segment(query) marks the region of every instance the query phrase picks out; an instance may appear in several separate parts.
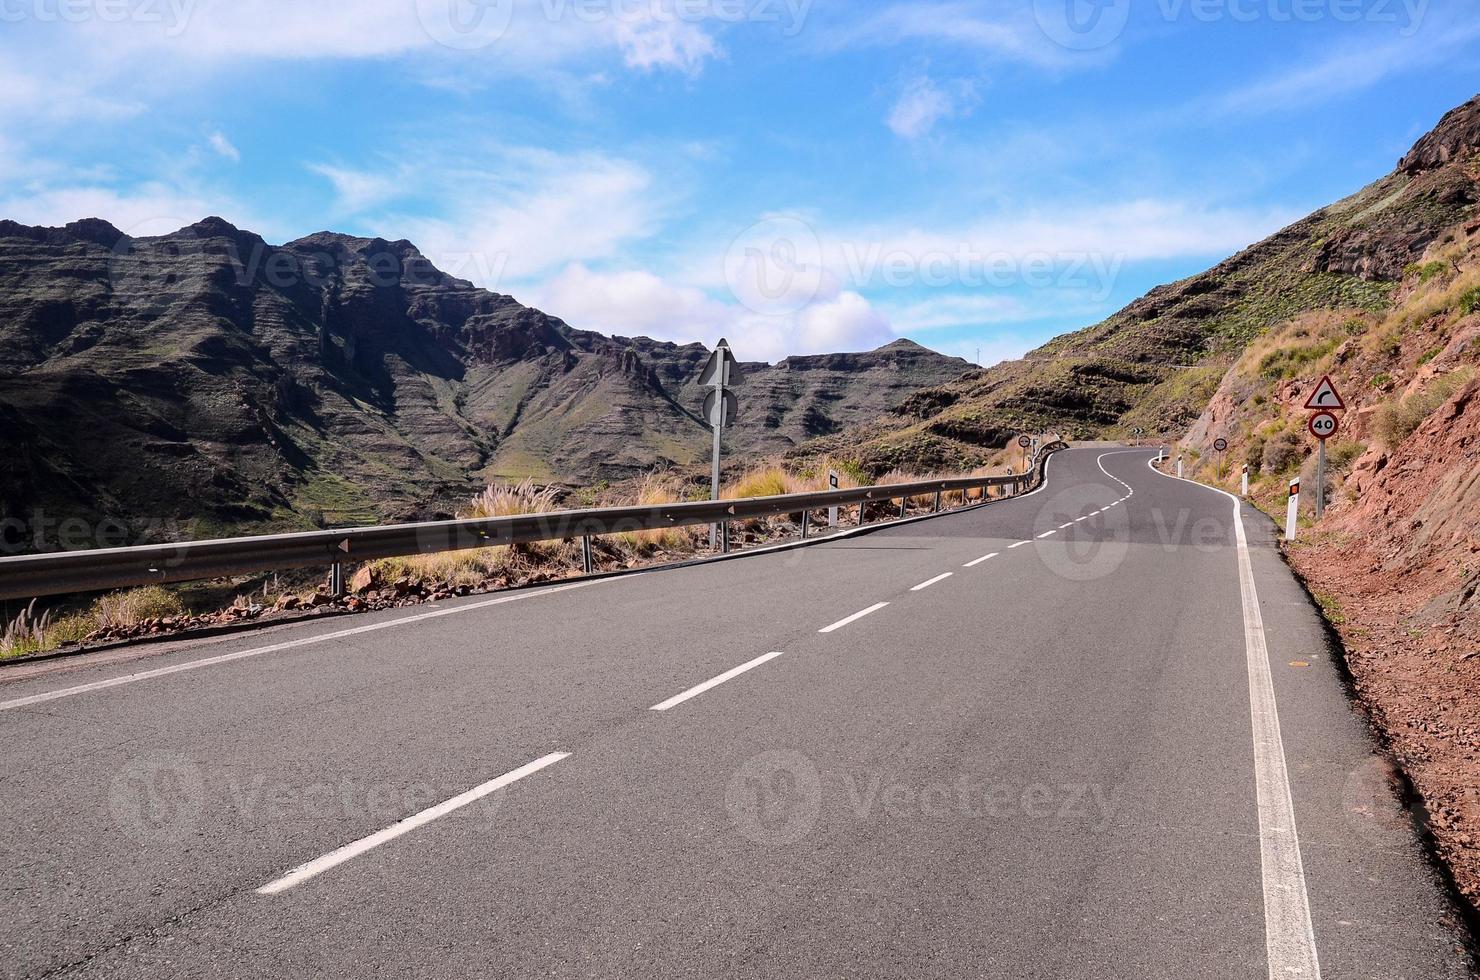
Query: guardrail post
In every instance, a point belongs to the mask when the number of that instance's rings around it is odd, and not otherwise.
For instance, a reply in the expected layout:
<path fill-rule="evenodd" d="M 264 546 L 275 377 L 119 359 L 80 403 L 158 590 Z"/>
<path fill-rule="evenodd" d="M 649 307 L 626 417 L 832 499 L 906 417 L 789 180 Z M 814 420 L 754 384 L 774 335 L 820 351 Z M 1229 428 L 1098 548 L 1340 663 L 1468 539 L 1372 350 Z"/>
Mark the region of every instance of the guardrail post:
<path fill-rule="evenodd" d="M 940 512 L 942 505 L 942 492 L 938 490 L 935 494 L 934 507 L 934 512 Z"/>
<path fill-rule="evenodd" d="M 803 509 L 801 516 L 800 531 L 802 539 L 806 539 L 808 535 L 809 521 L 809 511 Z"/>
<path fill-rule="evenodd" d="M 899 514 L 898 512 L 899 519 L 903 519 L 906 517 L 907 509 L 907 497 L 901 497 L 900 499 Z"/>
<path fill-rule="evenodd" d="M 582 536 L 582 557 L 584 573 L 590 576 L 594 571 L 594 560 L 591 535 L 587 534 Z"/>
<path fill-rule="evenodd" d="M 336 562 L 331 565 L 329 580 L 329 591 L 334 598 L 342 598 L 346 593 L 343 563 Z"/>
<path fill-rule="evenodd" d="M 721 554 L 729 554 L 730 550 L 730 529 L 728 521 L 720 522 Z"/>

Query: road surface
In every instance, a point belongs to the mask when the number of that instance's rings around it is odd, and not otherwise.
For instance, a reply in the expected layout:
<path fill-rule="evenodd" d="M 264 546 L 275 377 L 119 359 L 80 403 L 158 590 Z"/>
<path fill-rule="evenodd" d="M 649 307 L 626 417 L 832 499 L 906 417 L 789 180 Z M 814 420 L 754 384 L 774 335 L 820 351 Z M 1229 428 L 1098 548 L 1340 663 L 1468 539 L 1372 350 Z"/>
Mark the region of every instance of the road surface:
<path fill-rule="evenodd" d="M 1455 917 L 1343 689 L 1315 612 L 1280 560 L 1269 523 L 1228 496 L 1151 471 L 1146 450 L 1076 449 L 1051 458 L 1047 487 L 1027 497 L 789 551 L 548 589 L 284 627 L 142 651 L 132 662 L 74 660 L 34 676 L 0 673 L 0 826 L 6 912 L 0 923 L 0 973 L 7 977 L 997 977 L 1008 978 L 1469 977 Z"/>

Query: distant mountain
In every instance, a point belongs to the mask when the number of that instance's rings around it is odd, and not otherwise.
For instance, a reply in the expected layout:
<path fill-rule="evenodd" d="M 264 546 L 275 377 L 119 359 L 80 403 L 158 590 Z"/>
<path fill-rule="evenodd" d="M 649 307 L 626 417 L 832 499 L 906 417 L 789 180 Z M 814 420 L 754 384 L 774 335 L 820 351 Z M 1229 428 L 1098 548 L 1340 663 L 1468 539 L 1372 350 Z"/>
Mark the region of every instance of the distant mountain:
<path fill-rule="evenodd" d="M 1060 337 L 1026 356 L 921 392 L 903 402 L 892 420 L 873 423 L 805 448 L 808 454 L 848 448 L 873 469 L 899 464 L 927 467 L 975 462 L 1016 432 L 1055 430 L 1070 437 L 1123 436 L 1140 427 L 1149 435 L 1178 436 L 1196 420 L 1229 368 L 1252 339 L 1304 312 L 1329 308 L 1378 313 L 1387 309 L 1406 268 L 1440 238 L 1474 217 L 1480 196 L 1480 100 L 1480 96 L 1451 112 L 1400 161 L 1395 171 L 1352 196 L 1322 209 L 1195 277 L 1157 288 L 1101 323 Z"/>
<path fill-rule="evenodd" d="M 166 236 L 131 239 L 100 219 L 43 229 L 0 220 L 0 519 L 27 524 L 79 517 L 93 527 L 107 517 L 125 522 L 119 539 L 157 536 L 193 519 L 192 533 L 371 521 L 447 512 L 487 479 L 525 477 L 582 484 L 705 459 L 709 444 L 695 378 L 709 353 L 705 348 L 592 333 L 438 271 L 411 243 L 320 233 L 278 247 L 217 217 Z M 970 366 L 902 340 L 873 352 L 789 358 L 775 365 L 745 364 L 741 418 L 729 444 L 736 453 L 772 453 L 885 412 L 920 387 L 947 382 Z"/>

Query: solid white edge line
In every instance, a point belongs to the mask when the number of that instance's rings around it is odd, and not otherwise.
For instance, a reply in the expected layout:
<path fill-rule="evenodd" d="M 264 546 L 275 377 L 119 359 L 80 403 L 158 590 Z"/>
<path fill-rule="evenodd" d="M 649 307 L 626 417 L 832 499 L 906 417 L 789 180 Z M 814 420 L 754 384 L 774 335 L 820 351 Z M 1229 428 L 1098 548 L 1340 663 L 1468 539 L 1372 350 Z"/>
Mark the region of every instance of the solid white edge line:
<path fill-rule="evenodd" d="M 993 558 L 997 557 L 999 553 L 995 552 L 970 561 L 964 564 L 963 567 L 968 568 L 975 567 Z"/>
<path fill-rule="evenodd" d="M 569 757 L 570 753 L 553 753 L 494 779 L 368 836 L 341 847 L 319 858 L 296 867 L 285 875 L 257 889 L 258 895 L 275 895 L 288 890 L 320 874 L 388 842 L 449 814 L 521 779 Z"/>
<path fill-rule="evenodd" d="M 889 602 L 880 602 L 819 630 L 818 633 L 830 633 L 888 606 Z"/>
<path fill-rule="evenodd" d="M 783 655 L 783 652 L 770 652 L 749 662 L 734 668 L 683 692 L 650 708 L 651 711 L 665 712 L 761 665 Z"/>
<path fill-rule="evenodd" d="M 428 612 L 325 634 L 301 638 L 270 645 L 139 672 L 1 702 L 0 711 L 10 710 L 201 668 L 389 629 L 456 614 L 478 610 L 501 604 L 548 595 L 617 579 L 597 579 L 577 582 L 536 591 L 503 596 L 470 604 L 438 609 Z"/>
<path fill-rule="evenodd" d="M 1265 918 L 1268 977 L 1272 980 L 1295 978 L 1317 980 L 1321 976 L 1287 765 L 1259 599 L 1239 498 L 1223 490 L 1160 472 L 1148 460 L 1148 468 L 1159 475 L 1218 493 L 1232 500 L 1248 673 Z"/>
<path fill-rule="evenodd" d="M 918 592 L 923 590 L 948 578 L 953 576 L 954 572 L 947 572 L 912 587 L 910 591 L 914 592 Z"/>

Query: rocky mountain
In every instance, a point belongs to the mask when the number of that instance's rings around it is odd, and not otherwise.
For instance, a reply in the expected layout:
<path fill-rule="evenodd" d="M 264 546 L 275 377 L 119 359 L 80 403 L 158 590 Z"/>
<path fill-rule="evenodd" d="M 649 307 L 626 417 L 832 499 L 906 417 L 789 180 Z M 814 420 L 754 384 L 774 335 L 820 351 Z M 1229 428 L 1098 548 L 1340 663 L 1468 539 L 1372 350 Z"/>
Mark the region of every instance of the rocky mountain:
<path fill-rule="evenodd" d="M 80 519 L 87 545 L 156 538 L 191 520 L 190 533 L 364 522 L 447 512 L 486 480 L 523 477 L 584 483 L 707 459 L 709 430 L 697 418 L 703 395 L 693 382 L 709 353 L 705 348 L 592 333 L 438 271 L 411 243 L 320 233 L 277 247 L 216 217 L 166 236 L 131 239 L 100 219 L 43 229 L 0 220 L 0 515 L 12 547 L 21 538 L 56 546 L 57 520 Z M 887 411 L 914 390 L 957 378 L 969 365 L 902 340 L 873 352 L 789 358 L 775 365 L 745 364 L 741 417 L 729 443 L 736 455 L 775 452 Z"/>
<path fill-rule="evenodd" d="M 851 446 L 869 470 L 904 464 L 921 468 L 973 464 L 1015 432 L 1057 430 L 1072 438 L 1127 435 L 1133 428 L 1175 437 L 1194 422 L 1239 354 L 1254 338 L 1304 312 L 1333 308 L 1375 313 L 1388 309 L 1404 271 L 1441 237 L 1473 217 L 1480 197 L 1476 152 L 1480 145 L 1479 97 L 1451 112 L 1400 161 L 1396 170 L 1350 197 L 1318 211 L 1197 276 L 1155 289 L 1103 322 L 1060 337 L 1026 356 L 921 392 L 903 402 L 892 420 L 876 423 L 808 448 L 806 452 L 835 452 Z"/>

